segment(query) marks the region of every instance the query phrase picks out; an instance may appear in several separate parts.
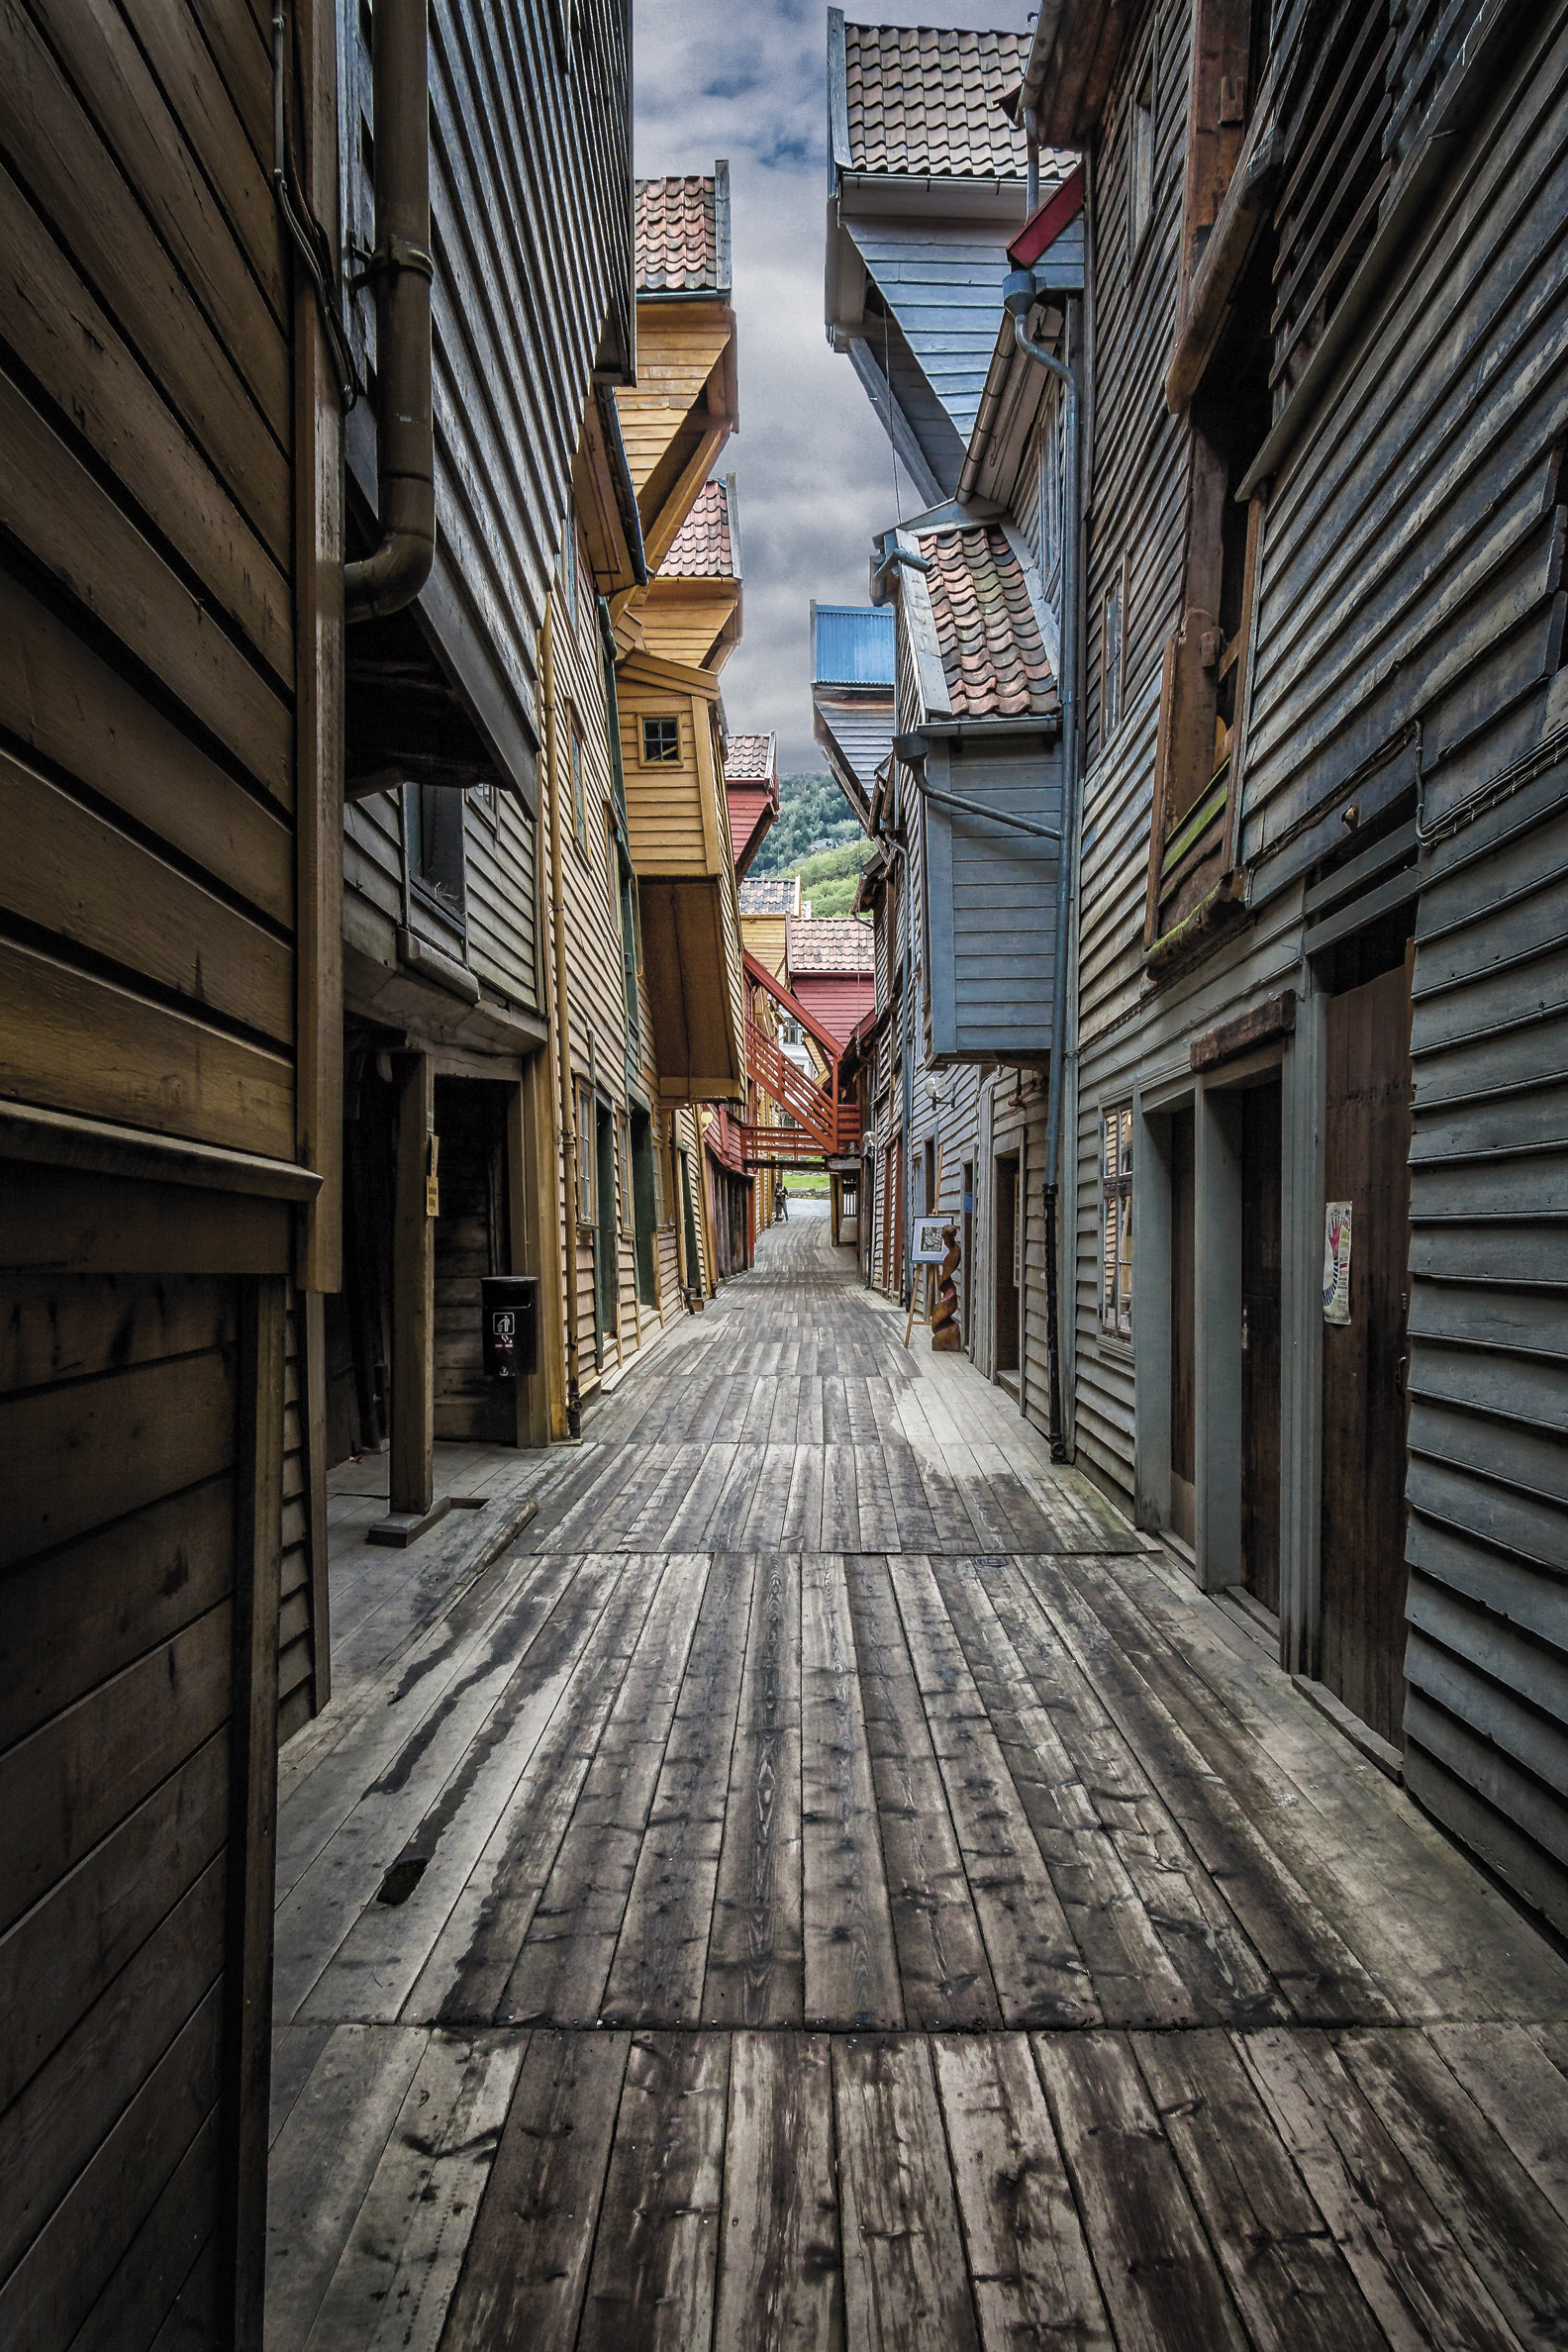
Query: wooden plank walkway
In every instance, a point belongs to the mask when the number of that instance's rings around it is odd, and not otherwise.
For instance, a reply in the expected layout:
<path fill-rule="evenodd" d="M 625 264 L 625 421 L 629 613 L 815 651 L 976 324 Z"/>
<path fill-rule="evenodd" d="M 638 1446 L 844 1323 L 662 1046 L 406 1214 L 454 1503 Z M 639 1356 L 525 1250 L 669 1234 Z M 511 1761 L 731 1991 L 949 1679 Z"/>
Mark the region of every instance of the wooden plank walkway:
<path fill-rule="evenodd" d="M 1132 1532 L 961 1359 L 931 1356 L 802 1218 L 607 1402 L 518 1543 L 402 1656 L 290 1788 L 280 1813 L 269 2352 L 368 2347 L 840 2347 L 1406 2348 L 1568 2346 L 1568 1966 L 1157 1547 Z"/>

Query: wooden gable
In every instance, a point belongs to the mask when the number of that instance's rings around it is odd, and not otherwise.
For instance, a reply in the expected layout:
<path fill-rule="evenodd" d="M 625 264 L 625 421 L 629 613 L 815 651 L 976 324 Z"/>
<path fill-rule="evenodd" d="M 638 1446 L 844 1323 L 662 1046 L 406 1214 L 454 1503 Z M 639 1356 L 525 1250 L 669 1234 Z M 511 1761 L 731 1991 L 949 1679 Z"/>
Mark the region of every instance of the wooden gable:
<path fill-rule="evenodd" d="M 739 924 L 717 711 L 718 681 L 701 670 L 636 653 L 618 666 L 617 681 L 630 841 L 638 894 L 661 1103 L 745 1099 Z M 673 756 L 649 757 L 650 742 L 668 739 Z"/>
<path fill-rule="evenodd" d="M 679 577 L 653 579 L 638 610 L 638 625 L 643 645 L 650 654 L 718 674 L 738 641 L 741 632 L 741 582 L 736 578 Z"/>
<path fill-rule="evenodd" d="M 660 297 L 640 299 L 637 306 L 638 363 L 637 386 L 617 388 L 616 399 L 638 506 L 650 569 L 662 560 L 722 448 L 738 422 L 735 365 L 735 319 L 728 303 L 707 296 L 682 302 Z"/>

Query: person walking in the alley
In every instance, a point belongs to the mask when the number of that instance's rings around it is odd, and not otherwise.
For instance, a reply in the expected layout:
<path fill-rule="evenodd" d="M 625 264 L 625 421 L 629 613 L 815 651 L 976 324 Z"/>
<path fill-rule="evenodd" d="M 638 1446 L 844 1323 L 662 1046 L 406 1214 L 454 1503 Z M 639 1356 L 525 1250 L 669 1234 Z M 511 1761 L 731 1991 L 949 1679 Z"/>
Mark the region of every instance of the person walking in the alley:
<path fill-rule="evenodd" d="M 776 1221 L 781 1222 L 788 1222 L 788 1194 L 786 1185 L 781 1181 L 776 1190 Z"/>

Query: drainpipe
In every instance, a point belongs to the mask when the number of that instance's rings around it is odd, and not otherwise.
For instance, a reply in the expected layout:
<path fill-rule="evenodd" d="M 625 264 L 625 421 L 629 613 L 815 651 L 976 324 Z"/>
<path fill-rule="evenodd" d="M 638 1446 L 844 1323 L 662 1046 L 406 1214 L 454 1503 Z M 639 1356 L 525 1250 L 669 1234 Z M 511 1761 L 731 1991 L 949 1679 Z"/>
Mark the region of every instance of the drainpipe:
<path fill-rule="evenodd" d="M 1080 389 L 1075 368 L 1029 339 L 1026 324 L 1035 296 L 1031 269 L 1011 271 L 1004 283 L 1004 306 L 1014 318 L 1017 348 L 1064 383 L 1066 411 L 1066 478 L 1064 489 L 1061 650 L 1064 768 L 1063 791 L 1064 812 L 1056 913 L 1055 972 L 1044 1192 L 1049 1387 L 1049 1435 L 1052 1461 L 1068 1459 L 1062 1409 L 1060 1361 L 1061 1351 L 1058 1272 L 1059 1163 L 1064 1090 L 1071 884 L 1077 833 L 1080 745 L 1078 683 L 1080 482 L 1079 421 Z"/>
<path fill-rule="evenodd" d="M 1039 142 L 1037 113 L 1032 107 L 1025 106 L 1023 119 L 1027 142 L 1026 219 L 1031 218 L 1039 205 Z"/>
<path fill-rule="evenodd" d="M 430 574 L 436 546 L 432 371 L 432 260 L 430 238 L 427 0 L 376 0 L 373 41 L 374 189 L 376 246 L 354 283 L 374 285 L 377 328 L 377 491 L 381 540 L 370 557 L 345 564 L 343 571 L 345 618 L 351 623 L 396 612 L 414 601 Z"/>
<path fill-rule="evenodd" d="M 562 891 L 561 801 L 561 768 L 553 672 L 552 615 L 547 603 L 541 636 L 541 672 L 545 725 L 545 765 L 548 796 L 548 866 L 553 947 L 555 1013 L 558 1043 L 559 1118 L 564 1165 L 564 1227 L 566 1286 L 566 1416 L 568 1435 L 576 1439 L 581 1431 L 580 1375 L 578 1332 L 577 1170 L 578 1164 L 574 1089 L 571 1066 L 565 917 Z"/>

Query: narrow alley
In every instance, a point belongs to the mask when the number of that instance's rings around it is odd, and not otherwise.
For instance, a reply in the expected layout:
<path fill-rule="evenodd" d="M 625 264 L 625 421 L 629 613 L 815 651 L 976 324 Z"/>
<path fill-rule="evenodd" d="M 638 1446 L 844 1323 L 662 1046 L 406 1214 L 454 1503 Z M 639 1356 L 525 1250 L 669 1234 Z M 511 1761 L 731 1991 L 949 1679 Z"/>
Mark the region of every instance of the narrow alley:
<path fill-rule="evenodd" d="M 757 1261 L 604 1400 L 530 1522 L 383 1671 L 350 1684 L 282 1758 L 266 2343 L 272 2352 L 379 2347 L 1537 2347 L 1568 2342 L 1568 1966 L 1426 1817 L 1297 1692 L 1240 1614 L 1197 1593 L 1173 1554 L 1130 1528 L 961 1357 L 904 1345 L 904 1314 L 863 1289 L 824 1219 L 798 1216 L 759 1240 Z"/>

